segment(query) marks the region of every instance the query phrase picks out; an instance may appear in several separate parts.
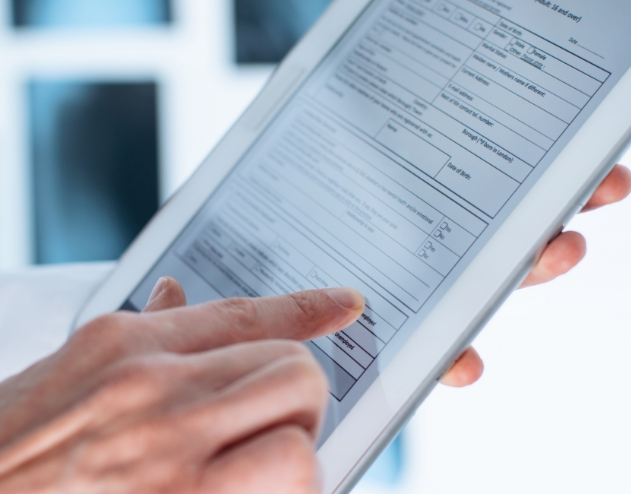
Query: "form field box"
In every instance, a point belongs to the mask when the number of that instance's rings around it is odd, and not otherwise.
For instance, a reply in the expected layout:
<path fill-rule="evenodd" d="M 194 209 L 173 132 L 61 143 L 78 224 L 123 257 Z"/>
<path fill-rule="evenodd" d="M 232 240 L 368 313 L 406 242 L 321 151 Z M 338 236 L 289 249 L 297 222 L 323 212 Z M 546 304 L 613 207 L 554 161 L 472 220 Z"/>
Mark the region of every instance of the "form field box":
<path fill-rule="evenodd" d="M 459 257 L 441 244 L 446 238 L 446 234 L 438 227 L 430 239 L 424 243 L 422 247 L 417 251 L 416 255 L 424 262 L 430 266 L 443 276 L 447 276 L 460 259 Z"/>
<path fill-rule="evenodd" d="M 484 100 L 501 109 L 509 109 L 511 116 L 545 136 L 552 141 L 556 141 L 568 127 L 568 123 L 524 99 L 496 83 L 483 77 L 467 67 L 463 67 L 461 71 L 452 79 L 452 83 L 471 92 L 479 98 Z"/>
<path fill-rule="evenodd" d="M 382 351 L 386 344 L 383 342 L 361 324 L 356 322 L 341 333 L 347 335 L 355 341 L 369 354 L 373 357 L 375 357 Z"/>
<path fill-rule="evenodd" d="M 365 369 L 332 341 L 332 340 L 327 337 L 323 337 L 312 341 L 312 343 L 344 369 L 344 370 L 356 380 L 360 378 Z"/>
<path fill-rule="evenodd" d="M 394 121 L 390 121 L 386 125 L 379 133 L 376 137 L 376 140 L 394 153 L 408 162 L 421 171 L 434 178 L 451 158 L 451 157 L 434 146 L 419 136 L 409 131 Z"/>
<path fill-rule="evenodd" d="M 443 169 L 435 179 L 471 204 L 491 217 L 495 217 L 521 184 L 502 172 L 484 162 L 472 159 L 461 168 L 451 164 Z"/>
<path fill-rule="evenodd" d="M 325 353 L 313 342 L 308 342 L 306 345 L 312 353 L 324 371 L 329 381 L 329 392 L 340 402 L 356 382 L 356 380 L 329 356 Z"/>

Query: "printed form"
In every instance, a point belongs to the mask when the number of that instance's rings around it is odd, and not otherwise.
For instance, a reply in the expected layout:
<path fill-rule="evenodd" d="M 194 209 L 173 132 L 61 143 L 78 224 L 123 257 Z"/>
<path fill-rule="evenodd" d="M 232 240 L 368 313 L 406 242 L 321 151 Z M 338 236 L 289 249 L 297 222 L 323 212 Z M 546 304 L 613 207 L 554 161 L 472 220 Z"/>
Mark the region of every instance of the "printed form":
<path fill-rule="evenodd" d="M 484 7 L 484 2 L 429 0 L 390 0 L 378 2 L 365 14 L 366 20 L 352 31 L 271 126 L 212 199 L 197 221 L 174 247 L 175 257 L 214 291 L 204 298 L 266 296 L 316 288 L 354 286 L 366 296 L 367 308 L 359 321 L 344 331 L 308 344 L 330 378 L 332 396 L 341 403 L 410 318 L 418 315 L 549 152 L 611 76 L 608 71 Z"/>

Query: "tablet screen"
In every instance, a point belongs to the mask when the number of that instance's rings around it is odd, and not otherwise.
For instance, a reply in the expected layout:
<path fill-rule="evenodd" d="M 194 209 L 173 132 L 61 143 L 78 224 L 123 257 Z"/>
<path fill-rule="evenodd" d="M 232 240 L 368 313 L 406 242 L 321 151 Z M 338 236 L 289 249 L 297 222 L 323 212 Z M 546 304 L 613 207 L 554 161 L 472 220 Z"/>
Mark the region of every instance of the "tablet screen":
<path fill-rule="evenodd" d="M 331 380 L 331 404 L 325 437 L 335 428 L 496 230 L 631 65 L 631 33 L 626 23 L 631 19 L 631 3 L 624 1 L 565 0 L 563 7 L 544 0 L 375 0 L 268 126 L 130 298 L 124 309 L 142 309 L 158 277 L 168 275 L 180 280 L 192 304 L 228 297 L 259 297 L 317 288 L 352 286 L 364 293 L 368 307 L 358 322 L 338 333 L 307 344 Z"/>

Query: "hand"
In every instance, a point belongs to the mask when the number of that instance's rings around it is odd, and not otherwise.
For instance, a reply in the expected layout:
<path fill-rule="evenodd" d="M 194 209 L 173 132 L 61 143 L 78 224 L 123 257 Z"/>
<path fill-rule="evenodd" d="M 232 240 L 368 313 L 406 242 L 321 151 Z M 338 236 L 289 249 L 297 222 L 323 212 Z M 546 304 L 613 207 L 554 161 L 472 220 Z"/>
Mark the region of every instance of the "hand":
<path fill-rule="evenodd" d="M 314 445 L 328 397 L 326 380 L 310 353 L 302 344 L 272 339 L 309 340 L 346 327 L 360 317 L 364 307 L 362 294 L 350 289 L 305 292 L 296 295 L 264 299 L 229 300 L 188 308 L 180 285 L 165 277 L 156 287 L 144 314 L 118 313 L 99 318 L 78 331 L 60 351 L 0 385 L 0 492 L 13 494 L 60 493 L 145 493 L 154 492 L 251 494 L 255 493 L 296 494 L 319 493 Z"/>
<path fill-rule="evenodd" d="M 581 234 L 574 232 L 564 232 L 548 245 L 540 258 L 522 285 L 522 288 L 549 282 L 573 269 L 584 257 L 586 252 L 586 241 Z M 618 165 L 602 183 L 585 207 L 584 212 L 591 211 L 620 201 L 627 197 L 631 191 L 631 172 L 626 168 Z M 442 383 L 449 386 L 458 387 L 464 387 L 474 383 L 482 376 L 484 366 L 481 358 L 473 348 L 469 348 L 443 378 Z"/>

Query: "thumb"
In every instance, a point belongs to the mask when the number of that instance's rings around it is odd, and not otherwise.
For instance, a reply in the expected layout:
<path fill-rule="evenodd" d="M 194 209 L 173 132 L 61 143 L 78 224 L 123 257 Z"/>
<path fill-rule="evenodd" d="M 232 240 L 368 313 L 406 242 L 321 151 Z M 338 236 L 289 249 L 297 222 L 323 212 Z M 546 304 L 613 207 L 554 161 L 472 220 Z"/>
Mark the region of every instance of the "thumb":
<path fill-rule="evenodd" d="M 175 279 L 168 277 L 162 277 L 157 282 L 150 296 L 146 306 L 143 312 L 154 312 L 186 306 L 186 296 L 184 291 L 180 284 Z"/>

